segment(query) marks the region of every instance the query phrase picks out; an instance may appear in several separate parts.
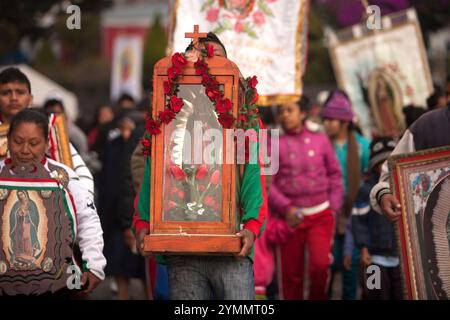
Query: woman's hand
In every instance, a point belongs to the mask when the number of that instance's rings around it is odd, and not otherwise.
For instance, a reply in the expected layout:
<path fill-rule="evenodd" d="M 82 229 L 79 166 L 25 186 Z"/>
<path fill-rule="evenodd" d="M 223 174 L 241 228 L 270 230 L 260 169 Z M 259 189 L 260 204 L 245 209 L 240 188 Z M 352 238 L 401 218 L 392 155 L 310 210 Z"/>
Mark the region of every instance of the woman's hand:
<path fill-rule="evenodd" d="M 98 285 L 101 281 L 100 279 L 91 272 L 89 271 L 82 273 L 81 284 L 83 286 L 87 284 L 88 285 L 87 289 L 86 289 L 82 291 L 84 294 L 88 294 L 92 292 Z"/>

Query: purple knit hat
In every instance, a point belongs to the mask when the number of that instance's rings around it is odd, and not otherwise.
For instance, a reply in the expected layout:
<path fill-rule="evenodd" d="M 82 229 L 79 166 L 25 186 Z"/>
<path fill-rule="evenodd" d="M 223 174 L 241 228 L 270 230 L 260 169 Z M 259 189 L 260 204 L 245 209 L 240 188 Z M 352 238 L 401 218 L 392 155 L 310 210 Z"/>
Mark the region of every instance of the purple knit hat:
<path fill-rule="evenodd" d="M 349 99 L 340 91 L 335 91 L 332 95 L 327 101 L 324 105 L 322 113 L 322 118 L 334 119 L 351 122 L 353 121 L 354 116 Z"/>

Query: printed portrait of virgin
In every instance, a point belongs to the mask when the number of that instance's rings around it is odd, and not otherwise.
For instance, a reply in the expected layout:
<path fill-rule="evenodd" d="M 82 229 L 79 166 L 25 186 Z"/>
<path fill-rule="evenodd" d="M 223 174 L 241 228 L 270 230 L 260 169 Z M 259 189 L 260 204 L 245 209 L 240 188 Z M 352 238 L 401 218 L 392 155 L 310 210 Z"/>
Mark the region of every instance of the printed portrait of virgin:
<path fill-rule="evenodd" d="M 424 229 L 425 253 L 425 266 L 427 267 L 430 280 L 430 295 L 438 299 L 450 299 L 450 267 L 449 263 L 450 259 L 450 183 L 450 172 L 445 177 L 437 183 L 430 195 L 425 210 L 423 231 Z"/>
<path fill-rule="evenodd" d="M 38 209 L 34 201 L 30 199 L 28 192 L 25 190 L 17 190 L 17 200 L 14 204 L 10 213 L 10 238 L 11 242 L 10 252 L 14 267 L 18 269 L 31 269 L 36 268 L 36 259 L 40 256 L 41 248 L 38 237 L 39 215 Z"/>

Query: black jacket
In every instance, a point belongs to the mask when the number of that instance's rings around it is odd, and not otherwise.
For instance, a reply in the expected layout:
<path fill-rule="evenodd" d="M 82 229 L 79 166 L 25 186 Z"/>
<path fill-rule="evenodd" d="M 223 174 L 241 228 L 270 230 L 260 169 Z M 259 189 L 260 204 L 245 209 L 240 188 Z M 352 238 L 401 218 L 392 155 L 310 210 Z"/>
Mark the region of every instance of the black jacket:
<path fill-rule="evenodd" d="M 378 213 L 370 207 L 370 202 L 369 195 L 372 188 L 378 181 L 379 177 L 377 174 L 372 174 L 361 188 L 353 207 L 352 214 L 352 231 L 354 236 L 355 246 L 359 248 L 367 247 L 371 255 L 397 256 L 397 246 L 394 225 L 385 216 Z"/>

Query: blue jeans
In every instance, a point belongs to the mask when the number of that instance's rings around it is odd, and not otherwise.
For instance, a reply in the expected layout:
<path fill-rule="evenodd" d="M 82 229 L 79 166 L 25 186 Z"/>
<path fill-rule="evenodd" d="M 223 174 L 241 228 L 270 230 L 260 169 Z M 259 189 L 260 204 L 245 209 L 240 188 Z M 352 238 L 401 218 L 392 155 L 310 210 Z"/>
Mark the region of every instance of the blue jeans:
<path fill-rule="evenodd" d="M 168 282 L 167 269 L 165 265 L 158 263 L 157 266 L 156 286 L 155 287 L 155 299 L 158 300 L 168 300 L 169 298 L 169 291 Z"/>
<path fill-rule="evenodd" d="M 169 286 L 170 298 L 173 300 L 205 300 L 209 299 L 228 300 L 255 300 L 253 265 L 251 261 L 247 258 L 237 258 L 233 256 L 165 256 L 169 281 Z"/>

